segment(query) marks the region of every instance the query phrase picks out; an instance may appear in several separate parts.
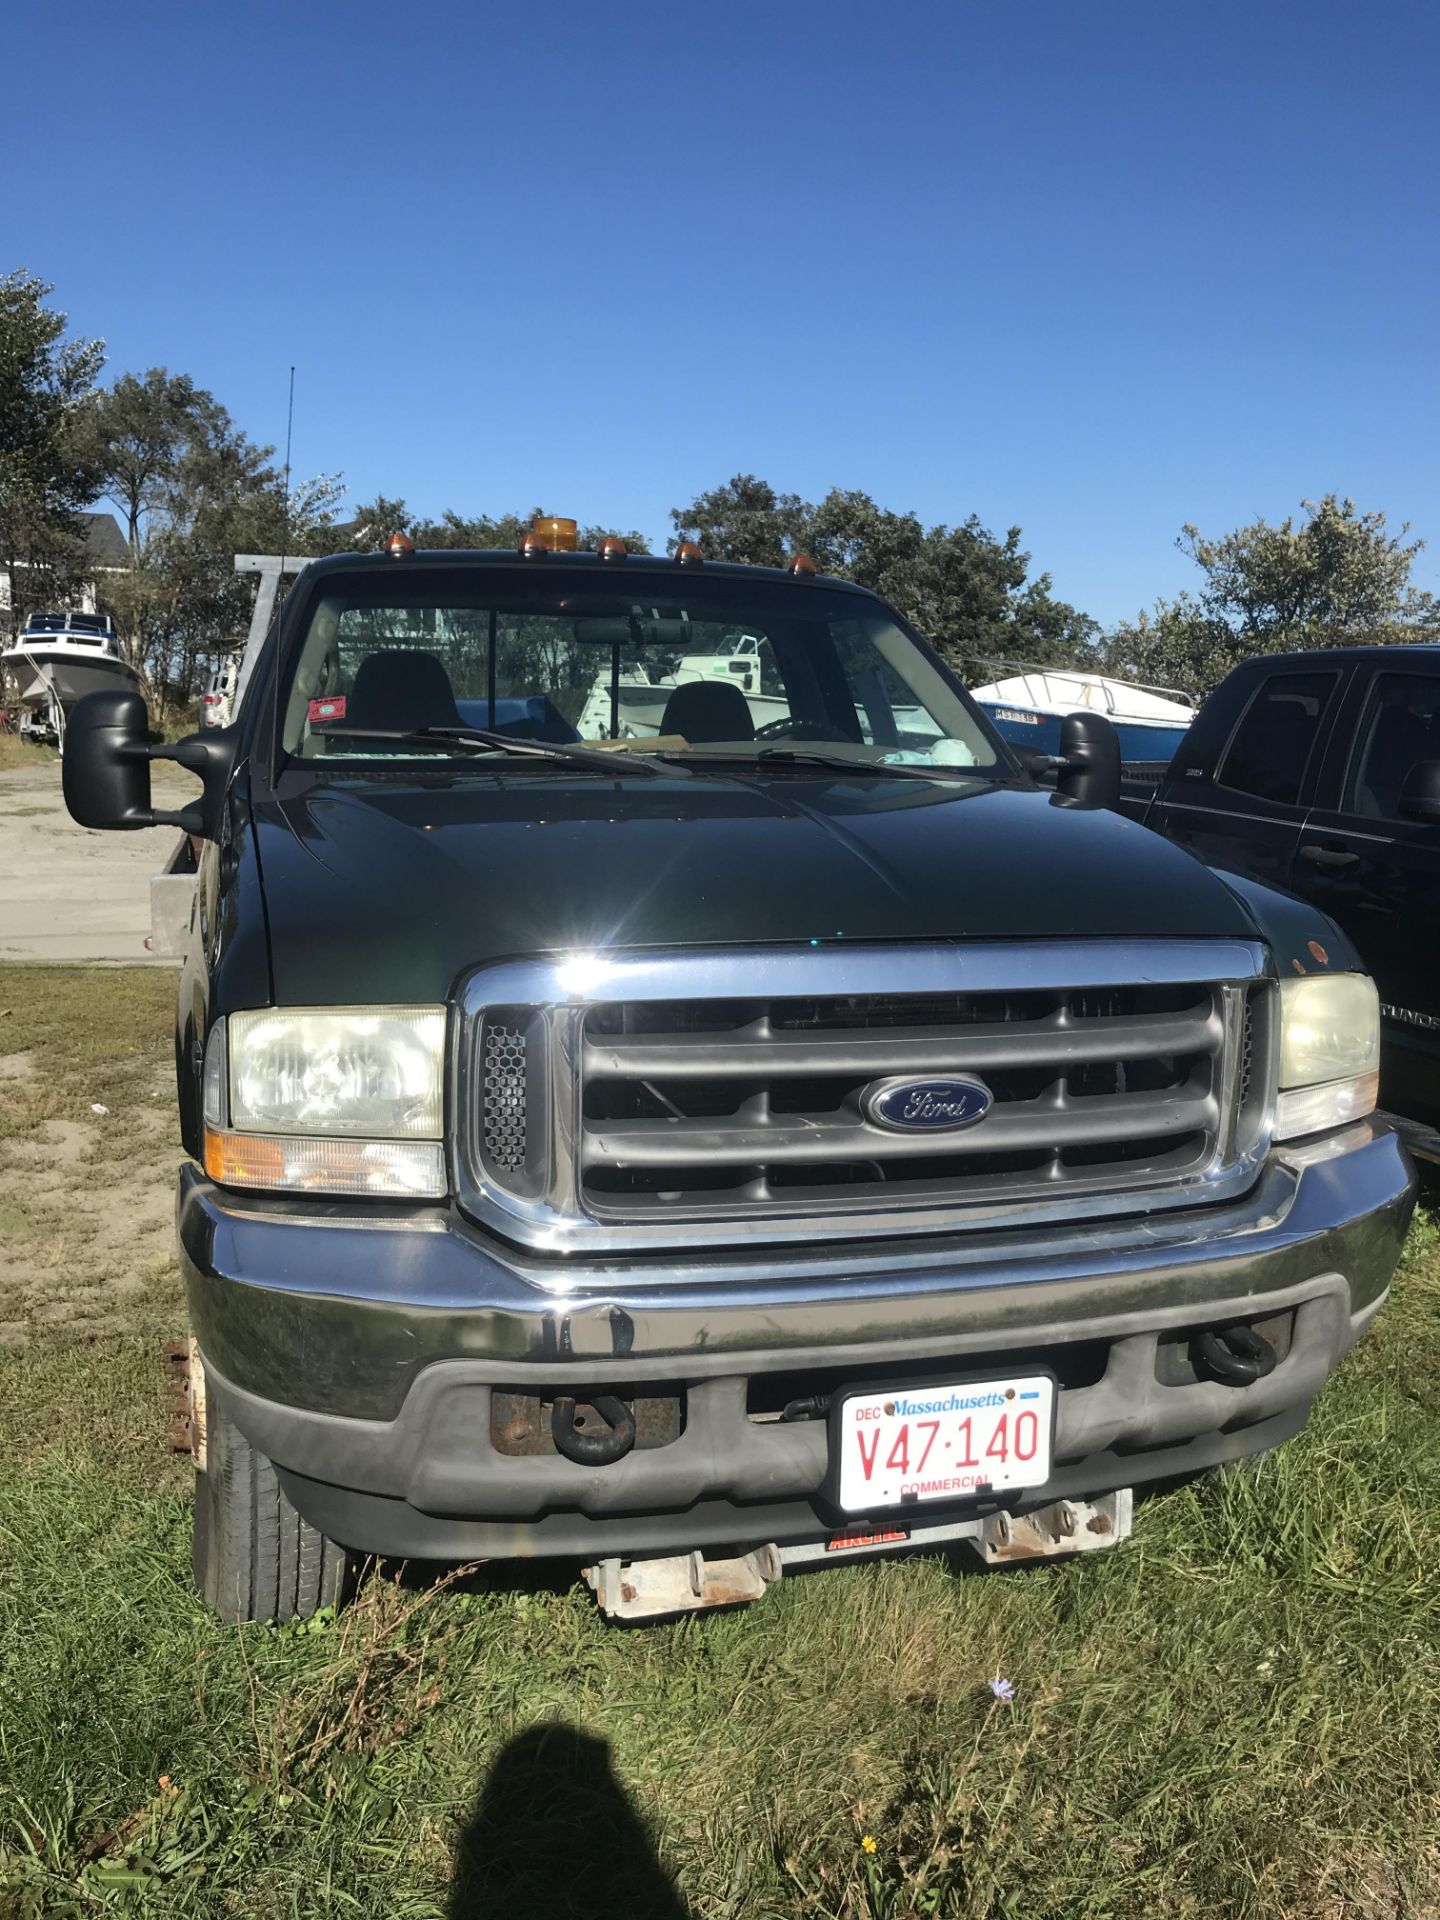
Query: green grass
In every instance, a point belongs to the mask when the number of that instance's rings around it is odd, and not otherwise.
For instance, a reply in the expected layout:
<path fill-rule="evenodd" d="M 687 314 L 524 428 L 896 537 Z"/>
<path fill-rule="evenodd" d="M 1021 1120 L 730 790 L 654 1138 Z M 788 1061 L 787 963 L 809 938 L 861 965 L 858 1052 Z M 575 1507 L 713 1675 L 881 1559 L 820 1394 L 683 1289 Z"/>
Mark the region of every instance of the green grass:
<path fill-rule="evenodd" d="M 205 1616 L 188 1587 L 188 1488 L 164 1446 L 159 1339 L 184 1325 L 171 1267 L 145 1281 L 122 1331 L 40 1322 L 0 1360 L 0 1916 L 303 1916 L 777 1916 L 1187 1917 L 1434 1920 L 1440 1897 L 1440 1236 L 1428 1217 L 1416 1224 L 1390 1309 L 1326 1391 L 1307 1433 L 1253 1470 L 1144 1501 L 1131 1543 L 1073 1564 L 992 1575 L 934 1557 L 788 1579 L 755 1609 L 642 1631 L 609 1629 L 566 1570 L 373 1579 L 349 1614 L 300 1629 L 226 1629 Z M 0 1124 L 0 1159 L 99 1098 L 119 1117 L 155 1094 L 169 1045 L 166 977 L 26 971 L 0 979 L 0 1007 L 23 1004 L 39 1067 Z M 123 1182 L 127 1157 L 106 1147 L 95 1178 Z M 999 1672 L 1016 1684 L 1013 1705 L 994 1702 L 986 1682 Z"/>
<path fill-rule="evenodd" d="M 59 758 L 55 749 L 22 740 L 18 732 L 2 731 L 0 735 L 0 772 L 31 767 L 38 767 L 57 763 Z"/>

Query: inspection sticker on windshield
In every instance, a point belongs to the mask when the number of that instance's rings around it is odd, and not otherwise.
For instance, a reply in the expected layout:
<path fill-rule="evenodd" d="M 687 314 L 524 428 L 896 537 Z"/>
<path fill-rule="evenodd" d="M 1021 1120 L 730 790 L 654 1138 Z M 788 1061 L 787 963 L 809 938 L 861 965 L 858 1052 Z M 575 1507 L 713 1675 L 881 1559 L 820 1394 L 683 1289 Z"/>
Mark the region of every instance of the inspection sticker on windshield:
<path fill-rule="evenodd" d="M 1055 1380 L 1043 1374 L 1000 1379 L 848 1393 L 841 1397 L 832 1416 L 832 1458 L 838 1458 L 838 1505 L 847 1512 L 913 1505 L 930 1501 L 975 1499 L 1043 1484 L 1050 1477 L 1055 1398 Z"/>

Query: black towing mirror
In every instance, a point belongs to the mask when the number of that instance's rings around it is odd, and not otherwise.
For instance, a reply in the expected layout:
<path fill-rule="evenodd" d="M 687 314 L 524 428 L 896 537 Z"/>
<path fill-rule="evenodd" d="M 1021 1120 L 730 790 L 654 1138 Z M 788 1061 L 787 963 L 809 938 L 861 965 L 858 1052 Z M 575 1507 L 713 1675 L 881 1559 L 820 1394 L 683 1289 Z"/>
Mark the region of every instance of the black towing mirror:
<path fill-rule="evenodd" d="M 1414 764 L 1406 775 L 1401 791 L 1399 810 L 1405 817 L 1430 823 L 1440 822 L 1440 760 L 1430 760 Z"/>
<path fill-rule="evenodd" d="M 1105 715 L 1081 710 L 1065 716 L 1061 723 L 1055 804 L 1112 809 L 1118 804 L 1121 790 L 1121 759 L 1119 737 L 1113 724 Z"/>
<path fill-rule="evenodd" d="M 197 733 L 170 744 L 151 740 L 145 703 L 139 693 L 128 689 L 96 691 L 77 701 L 66 721 L 62 767 L 63 792 L 68 811 L 78 823 L 89 828 L 127 830 L 166 824 L 209 839 L 217 838 L 224 799 L 234 764 L 238 738 L 234 726 Z M 198 801 L 176 811 L 154 810 L 151 804 L 150 762 L 157 759 L 172 760 L 198 775 L 204 786 Z"/>

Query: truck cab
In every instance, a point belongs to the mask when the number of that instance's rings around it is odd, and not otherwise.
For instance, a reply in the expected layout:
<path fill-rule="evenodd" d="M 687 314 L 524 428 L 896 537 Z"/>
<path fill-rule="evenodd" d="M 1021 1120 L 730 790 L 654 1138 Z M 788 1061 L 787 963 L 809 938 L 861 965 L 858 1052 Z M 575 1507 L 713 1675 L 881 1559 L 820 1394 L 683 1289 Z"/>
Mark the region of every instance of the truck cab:
<path fill-rule="evenodd" d="M 757 1596 L 790 1566 L 961 1540 L 995 1564 L 1112 1546 L 1131 1529 L 1133 1488 L 1257 1453 L 1297 1432 L 1327 1375 L 1380 1311 L 1414 1200 L 1410 1163 L 1374 1109 L 1379 1012 L 1358 952 L 1322 910 L 1228 875 L 1113 812 L 1120 767 L 1113 727 L 1094 714 L 1064 721 L 1050 789 L 1036 782 L 926 643 L 880 598 L 796 560 L 785 570 L 716 565 L 688 544 L 671 558 L 567 550 L 551 524 L 514 553 L 416 553 L 409 542 L 307 565 L 269 632 L 234 722 L 167 747 L 151 740 L 138 694 L 97 695 L 76 710 L 64 770 L 67 803 L 82 824 L 123 829 L 169 819 L 204 840 L 178 1008 L 179 1246 L 190 1311 L 198 1586 L 227 1619 L 287 1619 L 339 1601 L 363 1555 L 450 1561 L 551 1557 L 582 1563 L 606 1613 L 632 1619 Z M 168 756 L 200 775 L 201 800 L 169 816 L 150 806 L 149 762 Z"/>
<path fill-rule="evenodd" d="M 1386 1107 L 1435 1125 L 1440 1119 L 1440 892 L 1440 647 L 1421 644 L 1261 656 L 1235 669 L 1208 699 L 1154 796 L 1147 823 L 1209 864 L 1290 892 L 1339 922 L 1378 984 L 1382 1016 L 1382 1097 Z"/>

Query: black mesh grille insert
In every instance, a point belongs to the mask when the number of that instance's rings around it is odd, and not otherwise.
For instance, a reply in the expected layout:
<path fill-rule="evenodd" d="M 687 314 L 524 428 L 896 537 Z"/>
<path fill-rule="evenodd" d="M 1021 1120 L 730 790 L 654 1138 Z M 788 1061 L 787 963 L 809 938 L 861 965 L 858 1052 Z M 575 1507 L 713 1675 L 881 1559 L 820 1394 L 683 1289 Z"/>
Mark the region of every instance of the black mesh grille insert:
<path fill-rule="evenodd" d="M 513 1174 L 525 1166 L 527 1143 L 527 1036 L 521 1028 L 487 1020 L 484 1031 L 483 1129 L 485 1158 L 496 1169 Z"/>

